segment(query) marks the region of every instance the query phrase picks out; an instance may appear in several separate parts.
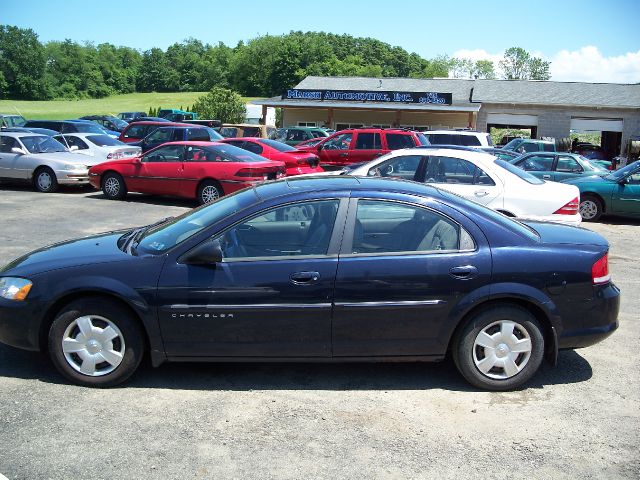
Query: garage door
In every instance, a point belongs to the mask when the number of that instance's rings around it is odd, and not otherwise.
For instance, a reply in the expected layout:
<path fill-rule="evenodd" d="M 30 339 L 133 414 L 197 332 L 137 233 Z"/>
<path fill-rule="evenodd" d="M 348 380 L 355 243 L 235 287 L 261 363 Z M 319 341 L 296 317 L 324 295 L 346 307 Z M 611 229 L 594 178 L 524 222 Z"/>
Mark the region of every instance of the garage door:
<path fill-rule="evenodd" d="M 496 125 L 506 125 L 529 126 L 538 126 L 538 117 L 535 115 L 527 115 L 496 113 L 487 113 L 487 124 Z"/>
<path fill-rule="evenodd" d="M 571 120 L 570 129 L 580 131 L 618 132 L 622 132 L 623 126 L 623 119 L 610 119 L 588 118 L 572 118 Z"/>

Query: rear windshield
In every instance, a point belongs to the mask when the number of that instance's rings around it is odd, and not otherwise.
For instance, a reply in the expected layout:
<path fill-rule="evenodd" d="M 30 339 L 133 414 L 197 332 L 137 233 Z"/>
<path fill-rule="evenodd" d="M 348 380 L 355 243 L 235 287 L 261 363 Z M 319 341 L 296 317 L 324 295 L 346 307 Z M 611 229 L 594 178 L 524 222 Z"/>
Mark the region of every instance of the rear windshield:
<path fill-rule="evenodd" d="M 527 172 L 504 160 L 498 158 L 493 162 L 517 176 L 523 180 L 531 184 L 543 184 L 544 181 Z"/>
<path fill-rule="evenodd" d="M 86 137 L 90 142 L 98 146 L 119 146 L 124 144 L 124 143 L 107 135 L 91 135 Z"/>
<path fill-rule="evenodd" d="M 238 147 L 226 143 L 224 144 L 213 145 L 204 147 L 207 152 L 206 157 L 208 161 L 239 162 L 261 162 L 268 161 L 264 157 Z"/>
<path fill-rule="evenodd" d="M 297 151 L 297 149 L 291 146 L 281 142 L 274 140 L 268 139 L 264 139 L 259 143 L 262 143 L 281 152 L 293 151 Z"/>

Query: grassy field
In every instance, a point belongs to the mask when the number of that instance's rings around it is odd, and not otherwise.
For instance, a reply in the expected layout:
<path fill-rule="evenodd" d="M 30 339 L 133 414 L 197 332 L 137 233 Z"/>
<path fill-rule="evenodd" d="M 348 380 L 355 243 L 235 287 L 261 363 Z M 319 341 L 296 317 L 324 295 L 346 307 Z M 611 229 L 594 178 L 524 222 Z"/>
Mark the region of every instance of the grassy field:
<path fill-rule="evenodd" d="M 97 115 L 114 114 L 126 111 L 143 111 L 148 112 L 150 107 L 175 108 L 189 108 L 197 98 L 207 92 L 178 92 L 176 93 L 137 93 L 113 96 L 101 99 L 75 100 L 31 101 L 0 100 L 0 113 L 9 114 L 20 114 L 27 119 L 71 119 L 93 114 Z M 254 98 L 242 98 L 248 102 Z"/>

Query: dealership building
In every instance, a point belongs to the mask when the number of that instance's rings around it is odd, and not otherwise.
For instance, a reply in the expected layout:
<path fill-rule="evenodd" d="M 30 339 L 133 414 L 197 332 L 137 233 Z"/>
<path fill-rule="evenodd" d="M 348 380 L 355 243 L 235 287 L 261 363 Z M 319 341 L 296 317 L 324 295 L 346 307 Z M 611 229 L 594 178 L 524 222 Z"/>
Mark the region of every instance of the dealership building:
<path fill-rule="evenodd" d="M 573 132 L 601 132 L 602 148 L 618 153 L 631 137 L 640 136 L 640 85 L 569 82 L 508 80 L 433 79 L 344 77 L 324 77 L 310 76 L 278 97 L 253 101 L 266 112 L 268 107 L 282 108 L 283 126 L 324 126 L 338 130 L 346 128 L 363 126 L 400 127 L 424 130 L 468 128 L 488 132 L 493 128 L 514 128 L 530 130 L 532 138 L 566 138 Z"/>

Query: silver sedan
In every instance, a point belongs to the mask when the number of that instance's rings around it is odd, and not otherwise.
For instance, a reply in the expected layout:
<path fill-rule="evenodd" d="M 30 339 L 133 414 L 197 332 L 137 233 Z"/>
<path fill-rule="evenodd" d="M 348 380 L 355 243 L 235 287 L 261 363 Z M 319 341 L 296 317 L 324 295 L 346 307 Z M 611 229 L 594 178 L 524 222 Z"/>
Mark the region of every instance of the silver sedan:
<path fill-rule="evenodd" d="M 2 132 L 0 136 L 0 178 L 26 181 L 31 183 L 35 190 L 48 193 L 55 192 L 60 184 L 88 184 L 88 169 L 92 166 L 105 160 L 98 160 L 72 153 L 61 143 L 48 136 L 30 133 L 18 133 Z"/>

